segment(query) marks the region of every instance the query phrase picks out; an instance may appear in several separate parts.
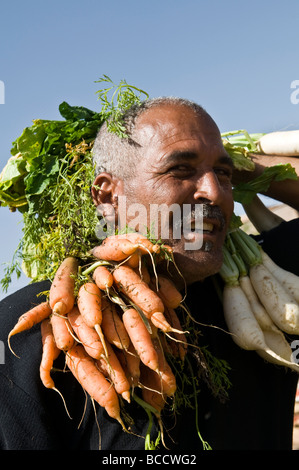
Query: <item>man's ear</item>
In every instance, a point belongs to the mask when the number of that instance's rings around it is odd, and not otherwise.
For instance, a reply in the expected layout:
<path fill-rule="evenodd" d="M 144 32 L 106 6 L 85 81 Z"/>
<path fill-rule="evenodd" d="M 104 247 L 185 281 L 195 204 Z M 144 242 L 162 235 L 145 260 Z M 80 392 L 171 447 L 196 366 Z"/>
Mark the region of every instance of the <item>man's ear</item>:
<path fill-rule="evenodd" d="M 92 198 L 95 205 L 98 206 L 104 204 L 110 204 L 114 206 L 117 205 L 117 198 L 122 192 L 122 181 L 114 177 L 110 173 L 103 172 L 98 175 L 95 179 L 92 186 L 91 191 Z"/>

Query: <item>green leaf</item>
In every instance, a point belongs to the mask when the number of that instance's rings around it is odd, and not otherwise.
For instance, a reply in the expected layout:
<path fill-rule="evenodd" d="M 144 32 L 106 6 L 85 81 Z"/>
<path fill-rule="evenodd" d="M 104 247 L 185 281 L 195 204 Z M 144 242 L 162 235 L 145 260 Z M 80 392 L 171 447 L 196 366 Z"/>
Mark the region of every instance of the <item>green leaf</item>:
<path fill-rule="evenodd" d="M 25 193 L 24 176 L 27 174 L 26 169 L 26 162 L 20 154 L 17 154 L 9 159 L 7 163 L 3 169 L 0 176 L 0 202 L 2 206 L 9 206 L 10 208 L 14 208 L 23 206 L 27 204 Z"/>
<path fill-rule="evenodd" d="M 67 102 L 63 101 L 59 106 L 59 111 L 62 116 L 64 119 L 73 121 L 82 120 L 88 121 L 91 120 L 98 118 L 99 115 L 93 111 L 89 110 L 88 108 L 76 106 L 70 106 Z"/>
<path fill-rule="evenodd" d="M 232 145 L 228 142 L 224 142 L 224 146 L 227 152 L 230 156 L 236 169 L 239 170 L 253 171 L 255 167 L 255 165 L 248 154 L 248 152 L 242 147 L 237 147 Z"/>
<path fill-rule="evenodd" d="M 250 153 L 254 153 L 257 150 L 256 143 L 263 134 L 260 133 L 250 134 L 245 130 L 239 130 L 235 131 L 227 132 L 221 134 L 224 147 L 232 158 L 235 168 L 238 170 L 254 171 L 255 165 L 250 157 Z"/>
<path fill-rule="evenodd" d="M 101 114 L 102 120 L 107 122 L 107 127 L 110 132 L 115 133 L 121 138 L 128 138 L 123 121 L 123 114 L 134 105 L 140 104 L 149 97 L 148 93 L 137 87 L 128 84 L 125 80 L 121 80 L 118 85 L 114 84 L 112 80 L 106 75 L 105 75 L 95 83 L 109 83 L 110 86 L 106 86 L 106 87 L 97 91 L 98 98 L 102 104 Z"/>
<path fill-rule="evenodd" d="M 11 157 L 3 169 L 0 175 L 0 189 L 4 190 L 10 187 L 14 183 L 26 174 L 26 163 L 24 159 L 20 153 L 18 155 Z"/>
<path fill-rule="evenodd" d="M 280 164 L 270 167 L 265 168 L 264 172 L 259 176 L 253 180 L 249 182 L 245 183 L 241 183 L 235 186 L 233 190 L 233 194 L 234 200 L 242 204 L 250 204 L 254 197 L 258 193 L 263 193 L 267 191 L 272 181 L 282 181 L 286 179 L 297 180 L 298 178 L 295 169 L 288 162 L 287 164 Z"/>
<path fill-rule="evenodd" d="M 221 135 L 223 139 L 224 140 L 228 142 L 232 145 L 236 147 L 241 147 L 246 148 L 247 151 L 253 152 L 257 150 L 256 142 L 265 134 L 261 133 L 250 133 L 250 134 L 245 130 L 235 130 L 237 131 L 233 131 L 222 133 Z"/>
<path fill-rule="evenodd" d="M 7 206 L 11 208 L 17 208 L 19 209 L 24 206 L 27 206 L 27 199 L 24 195 L 24 191 L 16 192 L 18 191 L 1 191 L 0 189 L 0 198 L 1 206 Z"/>
<path fill-rule="evenodd" d="M 229 230 L 233 230 L 240 227 L 243 223 L 241 217 L 233 213 L 230 223 L 229 228 Z"/>
<path fill-rule="evenodd" d="M 41 150 L 46 134 L 43 123 L 42 121 L 35 121 L 35 123 L 33 126 L 25 128 L 22 133 L 20 137 L 13 143 L 14 145 L 12 150 L 12 154 L 16 155 L 19 151 L 26 160 L 30 160 L 38 156 Z"/>
<path fill-rule="evenodd" d="M 59 163 L 58 159 L 51 155 L 45 154 L 47 155 L 41 155 L 34 160 L 31 173 L 28 174 L 25 179 L 26 188 L 26 192 L 27 196 L 42 194 L 42 193 L 51 181 L 52 176 L 58 173 L 59 169 Z"/>

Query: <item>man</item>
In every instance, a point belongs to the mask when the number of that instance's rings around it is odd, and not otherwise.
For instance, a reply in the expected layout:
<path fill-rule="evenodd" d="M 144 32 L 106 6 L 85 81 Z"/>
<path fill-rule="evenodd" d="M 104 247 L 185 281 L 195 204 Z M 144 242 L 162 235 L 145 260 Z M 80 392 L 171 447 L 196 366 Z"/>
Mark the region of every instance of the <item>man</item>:
<path fill-rule="evenodd" d="M 102 127 L 94 146 L 94 156 L 97 168 L 92 195 L 96 206 L 107 212 L 113 207 L 112 218 L 119 217 L 121 223 L 131 222 L 133 215 L 119 214 L 119 200 L 125 195 L 127 208 L 138 202 L 144 208 L 148 218 L 152 204 L 183 207 L 188 204 L 195 213 L 197 206 L 202 207 L 204 216 L 202 246 L 196 250 L 186 250 L 185 246 L 193 235 L 182 232 L 180 237 L 173 237 L 173 220 L 169 213 L 170 236 L 167 240 L 172 246 L 181 275 L 177 279 L 178 284 L 184 279 L 188 287 L 187 302 L 194 318 L 199 322 L 203 346 L 207 346 L 212 354 L 229 362 L 232 387 L 224 404 L 204 384 L 200 383 L 198 417 L 193 408 L 183 407 L 178 413 L 174 422 L 165 417 L 167 446 L 173 450 L 197 452 L 203 448 L 197 433 L 196 420 L 202 437 L 216 450 L 290 449 L 292 444 L 292 421 L 297 374 L 266 363 L 254 352 L 244 351 L 237 347 L 225 330 L 221 302 L 216 294 L 211 275 L 217 273 L 222 263 L 222 247 L 233 210 L 231 181 L 233 174 L 232 162 L 223 147 L 218 128 L 210 116 L 200 107 L 183 100 L 157 99 L 131 110 L 125 118 L 129 139 L 120 139 Z M 84 396 L 79 386 L 69 374 L 55 374 L 55 383 L 65 398 L 72 420 L 64 412 L 60 398 L 52 391 L 44 389 L 39 380 L 40 332 L 37 328 L 15 338 L 14 347 L 21 359 L 8 355 L 1 371 L 0 434 L 0 448 L 7 449 L 93 449 L 98 447 L 98 429 L 91 403 L 84 409 Z M 133 403 L 128 410 L 134 421 L 133 433 L 126 433 L 100 408 L 97 413 L 102 450 L 136 450 L 145 448 L 143 439 L 148 425 L 147 414 Z M 298 219 L 289 224 L 285 223 L 261 237 L 264 249 L 284 267 L 299 275 L 298 250 Z M 18 317 L 36 301 L 35 295 L 46 289 L 47 283 L 41 283 L 24 289 L 3 301 L 0 310 L 1 339 L 5 341 L 8 333 Z M 272 184 L 268 194 L 299 210 L 299 184 L 297 180 Z M 268 164 L 279 163 L 279 158 L 258 157 L 256 171 L 248 177 L 256 176 Z M 289 249 L 282 252 L 282 242 L 287 236 Z M 296 168 L 299 175 L 298 159 L 288 159 Z M 157 435 L 157 425 L 153 424 L 152 432 L 153 440 Z M 77 428 L 84 410 L 84 416 L 79 428 Z M 237 177 L 245 179 L 242 173 Z"/>
<path fill-rule="evenodd" d="M 186 240 L 183 233 L 177 240 L 173 236 L 173 221 L 169 219 L 170 240 L 166 240 L 173 245 L 177 261 L 183 270 L 183 275 L 187 283 L 200 280 L 218 271 L 222 263 L 222 246 L 233 209 L 231 180 L 233 167 L 232 162 L 223 147 L 217 126 L 204 110 L 191 108 L 182 105 L 162 104 L 158 101 L 152 101 L 148 110 L 143 112 L 136 121 L 134 128 L 130 133 L 130 138 L 135 143 L 124 145 L 130 147 L 127 153 L 132 157 L 133 150 L 135 161 L 129 167 L 133 173 L 117 178 L 108 173 L 101 173 L 96 177 L 93 195 L 96 205 L 115 201 L 117 197 L 125 195 L 127 208 L 137 202 L 145 207 L 148 218 L 146 227 L 150 227 L 151 206 L 164 204 L 169 207 L 176 203 L 180 206 L 189 205 L 194 208 L 198 204 L 204 205 L 205 210 L 203 240 L 204 250 L 185 250 Z M 97 156 L 97 142 L 94 149 L 95 161 L 102 156 L 102 151 Z M 125 165 L 126 152 L 123 155 Z M 120 164 L 121 173 L 124 167 Z M 191 223 L 196 221 L 191 218 Z M 104 136 L 105 127 L 102 132 Z"/>

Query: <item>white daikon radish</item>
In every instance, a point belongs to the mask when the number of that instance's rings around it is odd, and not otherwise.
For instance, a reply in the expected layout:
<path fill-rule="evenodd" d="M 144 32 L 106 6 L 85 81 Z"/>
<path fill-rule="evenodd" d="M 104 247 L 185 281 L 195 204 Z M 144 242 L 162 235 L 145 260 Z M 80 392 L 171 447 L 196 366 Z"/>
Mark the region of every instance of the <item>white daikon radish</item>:
<path fill-rule="evenodd" d="M 264 349 L 265 350 L 269 349 L 266 344 L 264 338 L 264 334 L 252 312 L 249 302 L 244 292 L 240 286 L 225 285 L 223 292 L 223 303 L 224 317 L 229 331 L 232 335 L 232 338 L 237 345 L 243 349 L 250 350 Z"/>
<path fill-rule="evenodd" d="M 263 263 L 266 267 L 272 274 L 284 287 L 293 297 L 299 303 L 299 276 L 296 275 L 280 267 L 261 249 L 262 259 Z"/>
<path fill-rule="evenodd" d="M 284 359 L 288 361 L 293 362 L 292 359 L 292 352 L 293 352 L 290 345 L 283 334 L 282 335 L 277 333 L 273 331 L 264 331 L 264 334 L 265 340 L 268 346 L 276 353 Z"/>
<path fill-rule="evenodd" d="M 244 209 L 248 218 L 254 226 L 259 233 L 270 230 L 278 226 L 278 225 L 285 220 L 273 212 L 262 202 L 260 198 L 256 195 L 253 199 L 249 204 L 243 204 Z"/>
<path fill-rule="evenodd" d="M 260 327 L 252 312 L 249 302 L 244 292 L 240 286 L 225 285 L 223 293 L 223 304 L 225 320 L 229 331 L 232 335 L 233 341 L 242 349 L 255 351 L 261 355 L 267 360 L 286 367 L 290 367 L 299 373 L 299 367 L 290 361 L 285 359 L 274 351 L 274 347 L 278 350 L 283 349 L 279 345 L 282 339 L 278 336 L 272 340 L 273 349 L 266 343 L 265 333 Z"/>
<path fill-rule="evenodd" d="M 275 324 L 283 331 L 290 334 L 299 334 L 299 305 L 287 290 L 282 285 L 263 264 L 258 264 L 250 267 L 249 274 L 254 289 L 257 294 L 260 301 Z"/>
<path fill-rule="evenodd" d="M 261 350 L 257 352 L 260 356 L 269 362 L 276 364 L 283 365 L 299 373 L 299 364 L 295 363 L 292 359 L 292 350 L 284 335 L 279 334 L 282 332 L 264 331 L 264 335 L 266 343 L 280 358 L 278 361 L 273 355 L 269 355 L 266 351 Z"/>
<path fill-rule="evenodd" d="M 253 287 L 249 276 L 240 276 L 239 281 L 240 285 L 244 292 L 248 300 L 251 307 L 253 313 L 259 325 L 263 331 L 271 331 L 278 332 L 283 336 L 283 332 L 279 330 L 272 320 L 264 307 L 261 303 Z"/>
<path fill-rule="evenodd" d="M 276 326 L 286 333 L 295 334 L 299 334 L 299 304 L 294 298 L 266 267 L 263 263 L 261 248 L 255 240 L 243 231 L 240 228 L 231 233 L 231 237 L 242 258 L 249 265 L 249 276 L 253 287 L 260 301 Z"/>
<path fill-rule="evenodd" d="M 288 156 L 299 156 L 299 130 L 293 130 L 289 131 L 283 131 L 273 132 L 263 135 L 256 143 L 259 152 L 267 155 Z"/>
<path fill-rule="evenodd" d="M 282 331 L 275 326 L 265 310 L 260 306 L 259 301 L 253 289 L 244 264 L 237 253 L 232 241 L 228 239 L 228 244 L 234 253 L 232 255 L 226 246 L 223 247 L 223 264 L 219 272 L 225 283 L 222 297 L 224 316 L 228 330 L 232 336 L 233 341 L 241 348 L 259 353 L 262 357 L 270 362 L 292 368 L 299 372 L 299 367 L 286 358 L 290 358 L 290 351 Z M 253 303 L 256 312 L 254 315 L 252 307 Z M 266 337 L 270 337 L 267 344 Z M 264 331 L 260 325 L 264 326 Z"/>

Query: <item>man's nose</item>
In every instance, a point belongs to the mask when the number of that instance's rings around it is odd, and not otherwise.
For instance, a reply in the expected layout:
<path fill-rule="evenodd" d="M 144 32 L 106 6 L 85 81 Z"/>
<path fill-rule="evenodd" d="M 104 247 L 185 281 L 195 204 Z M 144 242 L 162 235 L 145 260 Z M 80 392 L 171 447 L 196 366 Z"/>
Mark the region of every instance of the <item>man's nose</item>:
<path fill-rule="evenodd" d="M 194 194 L 194 198 L 197 202 L 208 203 L 215 205 L 217 205 L 221 202 L 222 198 L 222 193 L 221 186 L 218 179 L 216 174 L 212 171 L 204 173 L 201 177 L 197 179 L 196 184 L 196 188 Z"/>

